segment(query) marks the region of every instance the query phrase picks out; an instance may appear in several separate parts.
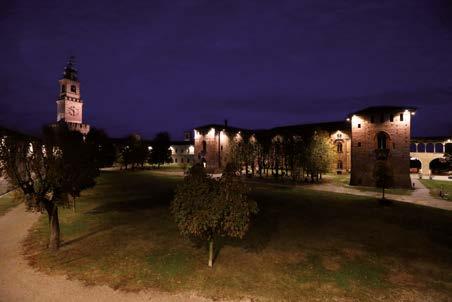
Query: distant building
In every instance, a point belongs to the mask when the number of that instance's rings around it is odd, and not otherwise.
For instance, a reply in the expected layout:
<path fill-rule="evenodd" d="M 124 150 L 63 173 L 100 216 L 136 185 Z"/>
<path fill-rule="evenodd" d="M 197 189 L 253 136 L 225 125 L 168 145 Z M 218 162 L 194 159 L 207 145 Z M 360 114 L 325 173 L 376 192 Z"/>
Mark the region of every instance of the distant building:
<path fill-rule="evenodd" d="M 193 141 L 189 140 L 187 141 L 183 140 L 185 141 L 175 141 L 171 142 L 171 147 L 170 145 L 172 163 L 179 164 L 193 164 L 195 160 L 195 155 Z"/>
<path fill-rule="evenodd" d="M 83 103 L 80 92 L 80 80 L 79 82 L 77 71 L 74 66 L 74 60 L 72 56 L 64 70 L 62 79 L 59 80 L 59 96 L 57 102 L 57 124 L 54 124 L 55 127 L 59 123 L 64 122 L 70 130 L 78 131 L 85 135 L 89 132 L 91 126 L 83 123 Z"/>

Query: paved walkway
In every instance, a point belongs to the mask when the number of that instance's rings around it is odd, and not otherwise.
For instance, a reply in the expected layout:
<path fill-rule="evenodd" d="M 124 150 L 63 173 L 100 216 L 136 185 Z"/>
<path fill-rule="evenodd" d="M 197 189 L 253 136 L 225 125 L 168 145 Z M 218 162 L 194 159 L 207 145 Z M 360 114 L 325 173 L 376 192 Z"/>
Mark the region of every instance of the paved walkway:
<path fill-rule="evenodd" d="M 165 301 L 172 302 L 193 301 L 191 302 L 211 301 L 204 298 L 188 293 L 177 295 L 172 295 L 155 291 L 144 291 L 137 293 L 130 293 L 114 290 L 107 286 L 85 286 L 81 282 L 69 280 L 63 276 L 51 276 L 36 271 L 27 264 L 23 257 L 21 243 L 25 237 L 29 228 L 38 220 L 40 214 L 26 212 L 23 203 L 0 218 L 0 230 L 1 234 L 0 247 L 0 302 L 12 302 L 16 301 L 25 302 L 62 302 L 88 301 L 105 302 L 123 301 L 126 302 L 146 301 L 161 302 Z"/>
<path fill-rule="evenodd" d="M 419 179 L 413 177 L 411 182 L 415 183 L 415 190 L 409 195 L 385 194 L 386 198 L 392 200 L 416 204 L 431 207 L 452 211 L 452 202 L 445 200 L 437 199 L 431 196 L 428 189 L 419 181 Z M 377 198 L 381 197 L 381 192 L 375 192 L 361 191 L 351 187 L 334 184 L 330 183 L 322 184 L 307 185 L 302 187 L 309 189 L 320 191 L 324 191 L 348 194 L 363 196 L 368 196 Z"/>

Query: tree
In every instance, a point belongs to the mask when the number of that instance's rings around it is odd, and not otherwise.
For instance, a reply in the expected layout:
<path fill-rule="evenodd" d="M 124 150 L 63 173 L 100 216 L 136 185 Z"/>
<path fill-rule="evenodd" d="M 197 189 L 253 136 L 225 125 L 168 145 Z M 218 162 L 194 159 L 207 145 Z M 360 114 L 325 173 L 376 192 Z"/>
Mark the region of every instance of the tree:
<path fill-rule="evenodd" d="M 114 146 L 105 131 L 95 128 L 91 128 L 85 139 L 86 142 L 91 148 L 95 158 L 95 160 L 99 168 L 108 167 L 112 166 L 116 158 L 116 151 Z"/>
<path fill-rule="evenodd" d="M 311 179 L 318 178 L 322 173 L 326 173 L 330 171 L 332 167 L 334 162 L 336 161 L 337 155 L 334 150 L 334 146 L 332 143 L 328 133 L 320 131 L 315 131 L 309 139 L 307 146 L 306 153 L 306 166 L 307 172 L 311 174 Z"/>
<path fill-rule="evenodd" d="M 72 200 L 80 195 L 81 191 L 95 184 L 95 178 L 100 173 L 88 145 L 84 143 L 82 135 L 77 132 L 71 132 L 63 124 L 56 128 L 48 128 L 44 130 L 43 140 L 26 136 L 12 135 L 4 137 L 0 145 L 0 172 L 11 183 L 22 191 L 28 210 L 41 212 L 46 211 L 49 219 L 50 233 L 49 248 L 55 250 L 59 248 L 60 242 L 60 231 L 58 213 L 58 207 L 69 207 Z"/>
<path fill-rule="evenodd" d="M 209 258 L 208 265 L 212 268 L 213 262 L 214 241 L 218 236 L 226 237 L 243 238 L 250 226 L 251 216 L 257 212 L 257 204 L 248 197 L 248 187 L 237 177 L 233 168 L 227 165 L 221 179 L 216 180 L 207 175 L 203 167 L 199 164 L 192 167 L 188 176 L 186 176 L 183 183 L 177 187 L 175 197 L 171 204 L 171 211 L 175 218 L 176 223 L 181 233 L 186 236 L 199 238 L 207 241 L 209 246 Z"/>
<path fill-rule="evenodd" d="M 382 190 L 382 200 L 386 199 L 385 198 L 385 189 L 388 187 L 392 186 L 393 182 L 393 174 L 392 170 L 385 161 L 377 161 L 374 168 L 374 176 L 376 187 L 381 188 Z"/>
<path fill-rule="evenodd" d="M 118 153 L 117 160 L 122 166 L 124 166 L 126 171 L 130 163 L 133 170 L 137 165 L 143 167 L 145 162 L 149 159 L 149 152 L 148 148 L 141 138 L 141 136 L 137 134 L 131 134 L 125 139 L 126 145 L 122 147 Z"/>
<path fill-rule="evenodd" d="M 171 151 L 169 150 L 171 143 L 169 134 L 166 132 L 161 132 L 156 135 L 156 136 L 153 141 L 150 159 L 150 163 L 153 164 L 157 164 L 158 168 L 160 168 L 160 165 L 171 161 Z"/>

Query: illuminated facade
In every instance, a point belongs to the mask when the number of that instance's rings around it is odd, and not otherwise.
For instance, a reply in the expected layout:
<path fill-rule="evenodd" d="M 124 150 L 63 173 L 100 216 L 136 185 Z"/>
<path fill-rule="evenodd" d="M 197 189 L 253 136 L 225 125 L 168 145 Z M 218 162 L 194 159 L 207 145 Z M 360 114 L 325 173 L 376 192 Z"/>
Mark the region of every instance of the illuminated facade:
<path fill-rule="evenodd" d="M 232 140 L 238 143 L 242 140 L 246 139 L 258 141 L 265 137 L 273 142 L 282 141 L 283 137 L 303 138 L 310 135 L 315 131 L 326 131 L 330 136 L 332 142 L 337 153 L 337 161 L 333 163 L 332 171 L 341 174 L 350 172 L 351 166 L 351 135 L 349 123 L 344 122 L 334 122 L 328 123 L 308 124 L 274 128 L 266 130 L 252 130 L 230 127 L 225 123 L 224 125 L 218 124 L 213 124 L 201 126 L 194 129 L 194 142 L 195 160 L 203 165 L 211 172 L 220 172 L 227 162 L 231 152 Z M 259 166 L 258 162 L 253 166 Z"/>
<path fill-rule="evenodd" d="M 380 107 L 370 107 L 352 114 L 350 118 L 352 134 L 352 167 L 350 183 L 352 185 L 375 186 L 375 169 L 378 163 L 385 164 L 390 173 L 392 186 L 410 188 L 411 182 L 409 173 L 410 169 L 410 138 L 411 119 L 415 112 L 415 108 L 384 106 Z"/>
<path fill-rule="evenodd" d="M 63 78 L 59 80 L 59 96 L 57 102 L 57 122 L 63 122 L 67 124 L 70 130 L 74 131 L 78 131 L 85 135 L 89 132 L 91 126 L 83 123 L 83 103 L 80 92 L 80 82 L 78 79 L 77 71 L 74 67 L 73 57 L 72 56 L 64 70 Z"/>

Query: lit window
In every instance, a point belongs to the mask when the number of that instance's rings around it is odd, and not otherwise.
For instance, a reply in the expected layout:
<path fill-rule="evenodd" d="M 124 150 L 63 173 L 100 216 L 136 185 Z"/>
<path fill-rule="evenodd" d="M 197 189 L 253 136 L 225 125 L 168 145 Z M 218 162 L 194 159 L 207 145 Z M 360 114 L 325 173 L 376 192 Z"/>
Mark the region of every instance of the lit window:
<path fill-rule="evenodd" d="M 337 145 L 337 151 L 338 153 L 342 153 L 343 152 L 342 149 L 343 145 L 342 147 L 342 143 L 339 142 Z"/>

